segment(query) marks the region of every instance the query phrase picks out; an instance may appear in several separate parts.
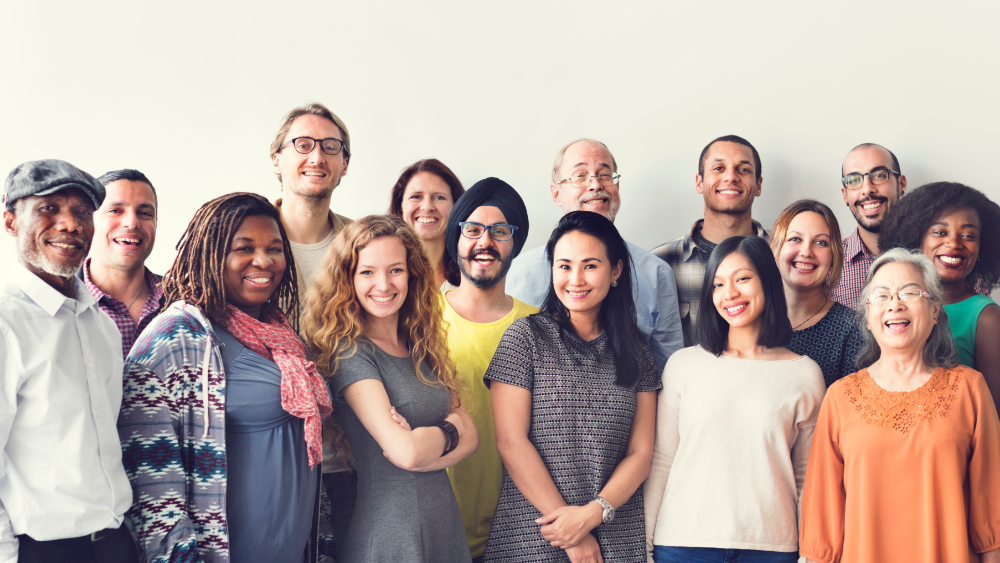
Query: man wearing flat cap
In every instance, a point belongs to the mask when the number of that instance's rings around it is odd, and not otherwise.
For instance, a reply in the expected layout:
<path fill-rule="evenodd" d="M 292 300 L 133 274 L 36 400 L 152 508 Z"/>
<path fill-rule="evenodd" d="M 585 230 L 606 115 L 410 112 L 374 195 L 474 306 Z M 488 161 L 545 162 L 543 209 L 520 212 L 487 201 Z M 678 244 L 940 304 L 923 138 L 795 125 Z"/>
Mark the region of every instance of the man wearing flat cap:
<path fill-rule="evenodd" d="M 605 144 L 591 139 L 581 139 L 564 146 L 558 153 L 553 166 L 550 188 L 552 199 L 566 213 L 579 210 L 597 212 L 613 222 L 621 205 L 619 193 L 620 185 L 616 161 Z M 646 338 L 661 371 L 671 354 L 684 346 L 683 334 L 680 320 L 675 276 L 669 265 L 641 247 L 626 241 L 633 265 L 632 272 L 636 313 L 638 326 Z M 551 284 L 551 271 L 543 246 L 522 254 L 510 270 L 508 287 L 511 295 L 528 303 L 540 306 Z"/>
<path fill-rule="evenodd" d="M 505 277 L 512 261 L 522 249 L 528 234 L 528 217 L 524 201 L 510 185 L 496 178 L 487 178 L 478 182 L 458 199 L 449 216 L 446 239 L 447 251 L 458 266 L 462 275 L 459 287 L 443 294 L 444 318 L 447 322 L 449 351 L 463 385 L 462 397 L 481 437 L 478 451 L 447 470 L 463 519 L 472 558 L 476 560 L 482 556 L 492 523 L 501 488 L 503 465 L 497 450 L 489 390 L 483 383 L 483 377 L 505 331 L 517 319 L 536 313 L 540 310 L 505 294 Z"/>
<path fill-rule="evenodd" d="M 133 492 L 123 466 L 116 423 L 122 397 L 123 360 L 120 334 L 113 321 L 99 309 L 93 296 L 76 274 L 87 255 L 94 232 L 93 215 L 105 199 L 104 187 L 88 174 L 61 160 L 42 160 L 19 165 L 7 176 L 3 198 L 5 231 L 16 239 L 18 263 L 10 266 L 0 286 L 0 448 L 0 562 L 57 562 L 129 563 L 137 561 L 134 541 L 123 523 Z"/>

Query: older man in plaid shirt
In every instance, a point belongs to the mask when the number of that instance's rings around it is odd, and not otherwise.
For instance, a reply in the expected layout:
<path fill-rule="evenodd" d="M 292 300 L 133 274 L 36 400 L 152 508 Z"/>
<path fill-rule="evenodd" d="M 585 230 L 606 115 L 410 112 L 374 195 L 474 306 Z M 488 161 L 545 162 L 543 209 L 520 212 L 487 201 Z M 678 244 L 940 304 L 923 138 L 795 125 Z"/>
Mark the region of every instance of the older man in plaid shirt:
<path fill-rule="evenodd" d="M 685 347 L 694 345 L 693 332 L 697 321 L 706 261 L 717 244 L 732 236 L 759 236 L 767 240 L 768 234 L 762 226 L 751 218 L 753 199 L 761 194 L 762 179 L 760 158 L 756 149 L 746 140 L 733 134 L 715 139 L 704 148 L 699 158 L 698 173 L 695 179 L 696 191 L 705 198 L 704 218 L 694 224 L 689 234 L 655 248 L 652 253 L 667 262 L 675 272 Z"/>

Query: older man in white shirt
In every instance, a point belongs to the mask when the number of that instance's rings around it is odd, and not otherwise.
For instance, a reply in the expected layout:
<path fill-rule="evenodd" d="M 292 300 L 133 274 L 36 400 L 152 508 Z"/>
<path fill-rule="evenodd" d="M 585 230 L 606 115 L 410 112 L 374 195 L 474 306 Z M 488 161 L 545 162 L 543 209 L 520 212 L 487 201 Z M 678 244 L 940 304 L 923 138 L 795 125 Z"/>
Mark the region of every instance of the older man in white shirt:
<path fill-rule="evenodd" d="M 86 257 L 94 233 L 93 214 L 105 198 L 104 188 L 92 176 L 63 161 L 47 160 L 21 164 L 10 173 L 4 186 L 4 228 L 17 242 L 18 264 L 8 266 L 0 291 L 0 444 L 4 451 L 0 466 L 0 562 L 43 562 L 130 563 L 138 561 L 134 541 L 124 524 L 124 514 L 132 502 L 132 490 L 124 469 L 116 424 L 122 397 L 122 368 L 121 336 L 112 320 L 99 309 L 93 296 L 75 274 Z"/>
<path fill-rule="evenodd" d="M 621 205 L 616 161 L 607 146 L 597 140 L 581 139 L 564 146 L 558 153 L 553 166 L 550 188 L 552 199 L 566 213 L 579 210 L 599 213 L 613 222 Z M 678 310 L 677 288 L 674 273 L 668 264 L 640 247 L 626 241 L 633 264 L 633 286 L 638 326 L 646 338 L 661 371 L 671 354 L 685 345 Z M 542 246 L 523 253 L 513 262 L 506 279 L 506 291 L 510 296 L 536 307 L 541 305 L 551 285 L 551 267 Z"/>

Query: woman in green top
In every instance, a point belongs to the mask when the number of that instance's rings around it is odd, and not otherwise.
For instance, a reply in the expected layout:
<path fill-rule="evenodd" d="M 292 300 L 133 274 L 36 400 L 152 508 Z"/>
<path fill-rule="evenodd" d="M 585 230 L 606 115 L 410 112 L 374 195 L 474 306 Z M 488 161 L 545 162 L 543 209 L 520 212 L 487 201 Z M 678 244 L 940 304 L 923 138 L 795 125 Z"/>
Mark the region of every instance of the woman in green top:
<path fill-rule="evenodd" d="M 938 182 L 925 185 L 909 193 L 894 205 L 882 225 L 879 243 L 881 252 L 896 247 L 919 249 L 932 260 L 941 278 L 944 294 L 944 306 L 957 348 L 959 362 L 980 371 L 985 377 L 995 404 L 1000 404 L 1000 306 L 989 297 L 989 290 L 1000 286 L 1000 207 L 979 191 L 959 183 Z"/>

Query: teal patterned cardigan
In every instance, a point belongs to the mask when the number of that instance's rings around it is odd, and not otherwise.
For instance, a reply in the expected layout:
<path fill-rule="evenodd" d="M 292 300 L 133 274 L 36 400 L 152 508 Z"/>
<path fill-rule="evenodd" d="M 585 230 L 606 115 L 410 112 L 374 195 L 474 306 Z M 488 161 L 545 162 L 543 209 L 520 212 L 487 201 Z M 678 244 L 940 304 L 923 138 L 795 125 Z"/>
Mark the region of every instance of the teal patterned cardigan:
<path fill-rule="evenodd" d="M 134 501 L 129 513 L 138 536 L 140 560 L 147 563 L 229 563 L 229 540 L 226 519 L 226 485 L 225 412 L 226 382 L 221 355 L 210 322 L 198 308 L 182 302 L 174 302 L 149 324 L 135 343 L 125 363 L 124 393 L 118 424 L 125 469 L 133 487 Z M 308 561 L 328 561 L 326 556 L 320 556 L 313 540 Z"/>

